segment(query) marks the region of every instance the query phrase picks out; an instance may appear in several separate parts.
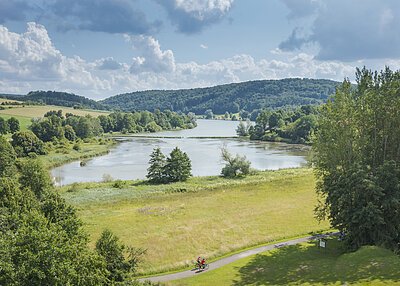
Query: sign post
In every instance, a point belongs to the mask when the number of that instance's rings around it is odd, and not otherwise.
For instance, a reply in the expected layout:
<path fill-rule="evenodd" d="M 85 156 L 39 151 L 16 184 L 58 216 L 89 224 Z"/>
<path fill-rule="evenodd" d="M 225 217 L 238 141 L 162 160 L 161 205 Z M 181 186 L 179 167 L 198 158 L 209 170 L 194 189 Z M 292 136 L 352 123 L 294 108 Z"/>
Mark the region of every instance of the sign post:
<path fill-rule="evenodd" d="M 327 240 L 323 238 L 320 238 L 318 242 L 318 247 L 320 248 L 324 248 L 326 251 L 327 244 Z"/>

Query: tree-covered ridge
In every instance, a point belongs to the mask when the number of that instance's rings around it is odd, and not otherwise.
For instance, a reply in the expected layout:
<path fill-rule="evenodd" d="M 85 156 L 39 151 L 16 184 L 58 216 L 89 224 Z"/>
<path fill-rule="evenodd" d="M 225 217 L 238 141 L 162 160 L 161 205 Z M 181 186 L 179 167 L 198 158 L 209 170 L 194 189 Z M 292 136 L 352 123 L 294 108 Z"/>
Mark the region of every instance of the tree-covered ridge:
<path fill-rule="evenodd" d="M 104 105 L 93 100 L 87 98 L 83 96 L 76 95 L 72 93 L 53 91 L 32 91 L 23 96 L 19 95 L 4 95 L 4 98 L 14 99 L 17 100 L 44 104 L 62 106 L 78 108 L 83 108 L 103 110 L 107 109 Z"/>
<path fill-rule="evenodd" d="M 163 110 L 167 109 L 185 112 L 191 111 L 197 114 L 203 114 L 206 110 L 210 109 L 217 114 L 223 114 L 228 111 L 234 113 L 244 110 L 251 112 L 258 109 L 269 108 L 273 109 L 286 106 L 295 106 L 313 104 L 318 104 L 324 102 L 330 95 L 334 94 L 338 82 L 322 79 L 311 79 L 289 78 L 280 80 L 264 80 L 235 83 L 204 88 L 173 90 L 154 90 L 129 93 L 114 96 L 106 99 L 100 102 L 113 108 L 117 108 L 125 111 L 138 110 L 151 110 L 158 109 Z"/>

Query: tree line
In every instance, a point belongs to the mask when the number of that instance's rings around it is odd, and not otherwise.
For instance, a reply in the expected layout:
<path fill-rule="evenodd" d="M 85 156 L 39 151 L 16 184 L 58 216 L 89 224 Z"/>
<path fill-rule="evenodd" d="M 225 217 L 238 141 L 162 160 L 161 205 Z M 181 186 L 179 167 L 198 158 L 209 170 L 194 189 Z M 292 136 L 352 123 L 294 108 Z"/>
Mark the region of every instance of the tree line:
<path fill-rule="evenodd" d="M 334 81 L 318 79 L 311 79 L 289 78 L 280 80 L 264 80 L 235 83 L 204 88 L 173 90 L 153 90 L 136 92 L 118 95 L 106 99 L 100 102 L 108 106 L 112 109 L 119 109 L 124 111 L 141 110 L 153 110 L 157 109 L 164 110 L 168 109 L 183 112 L 193 112 L 196 114 L 204 114 L 207 109 L 216 114 L 233 113 L 244 111 L 251 113 L 256 110 L 261 110 L 267 108 L 275 109 L 283 107 L 290 107 L 302 105 L 317 104 L 325 102 L 329 96 L 335 92 L 335 88 L 339 83 Z"/>
<path fill-rule="evenodd" d="M 276 110 L 271 110 L 269 109 L 263 110 L 257 115 L 254 127 L 248 119 L 246 122 L 241 121 L 236 129 L 238 136 L 250 136 L 250 140 L 276 141 L 280 141 L 292 143 L 310 144 L 313 135 L 317 128 L 318 115 L 320 106 L 310 105 L 306 105 L 295 108 L 284 108 Z"/>
<path fill-rule="evenodd" d="M 12 143 L 15 150 L 20 157 L 32 155 L 42 155 L 47 153 L 46 142 L 52 142 L 56 143 L 66 141 L 74 142 L 78 140 L 86 140 L 104 134 L 104 132 L 119 132 L 126 133 L 149 132 L 155 132 L 167 129 L 192 128 L 196 126 L 196 119 L 193 114 L 184 115 L 169 111 L 161 112 L 157 110 L 153 113 L 146 111 L 129 113 L 117 112 L 106 115 L 101 115 L 97 118 L 89 115 L 85 116 L 79 116 L 68 113 L 64 116 L 61 109 L 57 111 L 53 110 L 46 113 L 43 118 L 32 119 L 32 123 L 27 131 L 19 131 L 19 122 L 16 118 L 11 118 L 7 121 L 0 117 L 0 130 L 12 131 Z"/>

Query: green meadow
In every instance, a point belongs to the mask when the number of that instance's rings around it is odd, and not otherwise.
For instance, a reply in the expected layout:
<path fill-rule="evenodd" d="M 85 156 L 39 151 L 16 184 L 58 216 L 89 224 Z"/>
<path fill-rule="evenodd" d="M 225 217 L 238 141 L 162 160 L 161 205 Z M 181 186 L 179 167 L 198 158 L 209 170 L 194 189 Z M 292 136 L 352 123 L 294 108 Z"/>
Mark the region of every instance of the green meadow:
<path fill-rule="evenodd" d="M 166 285 L 185 286 L 216 285 L 222 286 L 229 285 L 239 286 L 256 285 L 358 285 L 400 285 L 400 257 L 389 250 L 374 246 L 364 246 L 355 252 L 345 253 L 341 243 L 334 239 L 328 240 L 326 250 L 317 247 L 316 242 L 311 242 L 277 249 L 242 259 L 215 270 L 190 278 L 168 282 Z"/>
<path fill-rule="evenodd" d="M 91 236 L 92 247 L 105 228 L 112 230 L 125 244 L 148 249 L 139 271 L 141 275 L 182 269 L 192 265 L 192 260 L 199 255 L 203 255 L 210 259 L 214 259 L 241 249 L 282 239 L 294 237 L 329 228 L 328 222 L 319 223 L 314 219 L 313 210 L 316 203 L 316 197 L 314 189 L 315 182 L 312 170 L 303 168 L 259 172 L 246 178 L 226 179 L 217 176 L 191 178 L 186 182 L 162 185 L 152 185 L 142 181 L 74 184 L 60 189 L 64 198 L 79 210 L 79 214 Z"/>

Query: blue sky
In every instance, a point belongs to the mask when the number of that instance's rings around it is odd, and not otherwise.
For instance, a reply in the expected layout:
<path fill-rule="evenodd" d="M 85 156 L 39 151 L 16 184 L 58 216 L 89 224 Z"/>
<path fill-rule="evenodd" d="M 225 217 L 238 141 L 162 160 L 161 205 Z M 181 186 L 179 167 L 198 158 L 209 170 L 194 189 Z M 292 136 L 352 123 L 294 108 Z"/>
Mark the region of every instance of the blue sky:
<path fill-rule="evenodd" d="M 392 0 L 199 0 L 0 0 L 0 93 L 26 93 L 32 90 L 61 90 L 99 99 L 120 93 L 151 89 L 167 89 L 190 88 L 259 79 L 276 79 L 290 77 L 324 78 L 342 81 L 346 76 L 353 80 L 355 68 L 365 65 L 372 69 L 382 69 L 386 65 L 398 70 L 400 63 L 400 1 Z"/>

